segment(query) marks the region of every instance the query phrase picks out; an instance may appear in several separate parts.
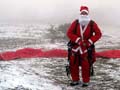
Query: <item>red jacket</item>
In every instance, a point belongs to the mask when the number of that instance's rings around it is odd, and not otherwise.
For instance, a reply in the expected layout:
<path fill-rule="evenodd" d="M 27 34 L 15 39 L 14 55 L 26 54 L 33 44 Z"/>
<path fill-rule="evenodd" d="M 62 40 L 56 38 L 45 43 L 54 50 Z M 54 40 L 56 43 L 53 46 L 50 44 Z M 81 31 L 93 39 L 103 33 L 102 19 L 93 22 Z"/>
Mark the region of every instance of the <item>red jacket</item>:
<path fill-rule="evenodd" d="M 100 39 L 101 35 L 102 35 L 100 30 L 98 26 L 94 21 L 93 25 L 92 29 L 93 28 L 92 30 L 93 32 L 91 35 L 91 27 L 89 26 L 91 26 L 89 22 L 89 24 L 85 26 L 83 30 L 80 28 L 82 28 L 80 24 L 79 25 L 79 21 L 77 27 L 76 27 L 76 19 L 71 25 L 68 30 L 67 33 L 68 38 L 72 41 L 76 43 L 78 43 L 79 39 L 87 40 L 92 44 L 93 44 L 98 40 Z M 73 33 L 75 29 L 75 26 L 76 28 L 76 33 Z"/>
<path fill-rule="evenodd" d="M 86 27 L 87 28 L 83 28 L 86 30 L 83 30 L 83 36 L 84 40 L 88 40 L 91 42 L 89 43 L 94 43 L 98 40 L 100 39 L 101 35 L 102 35 L 100 30 L 97 24 L 94 22 L 93 27 L 93 29 L 94 35 L 91 36 L 90 26 L 90 22 Z M 80 24 L 77 25 L 77 27 L 76 34 L 73 33 L 76 25 L 76 19 L 71 25 L 68 30 L 67 33 L 68 38 L 72 41 L 77 43 L 78 39 L 81 39 L 82 38 L 81 33 Z"/>

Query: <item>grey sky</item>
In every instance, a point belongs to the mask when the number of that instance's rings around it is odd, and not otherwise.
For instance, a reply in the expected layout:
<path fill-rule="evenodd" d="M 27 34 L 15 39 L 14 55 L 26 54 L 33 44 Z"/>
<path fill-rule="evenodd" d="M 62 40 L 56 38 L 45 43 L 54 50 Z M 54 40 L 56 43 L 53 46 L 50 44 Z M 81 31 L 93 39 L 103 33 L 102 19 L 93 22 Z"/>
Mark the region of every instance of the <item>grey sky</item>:
<path fill-rule="evenodd" d="M 120 22 L 118 19 L 120 16 L 120 1 L 118 0 L 0 0 L 0 22 L 33 22 L 50 23 L 55 23 L 70 22 L 74 19 L 78 17 L 79 13 L 79 9 L 80 5 L 87 5 L 90 9 L 90 14 L 92 18 L 101 23 L 103 22 L 106 24 L 112 24 L 113 21 L 115 25 L 116 24 L 119 24 Z M 117 23 L 116 21 L 117 19 Z"/>

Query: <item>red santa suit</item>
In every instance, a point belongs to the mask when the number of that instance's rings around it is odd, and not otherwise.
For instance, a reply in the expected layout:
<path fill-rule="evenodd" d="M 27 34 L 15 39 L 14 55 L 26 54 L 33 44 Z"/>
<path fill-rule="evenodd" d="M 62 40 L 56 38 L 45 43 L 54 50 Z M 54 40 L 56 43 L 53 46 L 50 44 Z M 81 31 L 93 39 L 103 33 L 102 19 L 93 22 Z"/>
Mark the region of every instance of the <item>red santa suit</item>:
<path fill-rule="evenodd" d="M 72 55 L 70 57 L 70 64 L 71 76 L 73 81 L 79 81 L 80 77 L 79 79 L 79 65 L 81 65 L 82 76 L 83 82 L 89 82 L 90 78 L 90 74 L 89 70 L 90 68 L 89 63 L 87 58 L 83 58 L 85 57 L 87 52 L 87 48 L 85 48 L 81 46 L 78 44 L 80 40 L 83 40 L 89 42 L 90 44 L 94 44 L 97 40 L 99 40 L 101 36 L 101 32 L 98 26 L 94 21 L 93 25 L 92 34 L 91 33 L 91 28 L 90 21 L 83 29 L 82 26 L 79 22 L 77 26 L 76 25 L 77 21 L 76 23 L 76 19 L 71 25 L 68 30 L 67 33 L 68 38 L 73 42 L 77 44 L 72 48 Z M 93 61 L 95 61 L 95 50 L 93 50 L 93 58 L 94 56 L 93 60 L 94 59 Z M 75 28 L 76 26 L 76 33 L 73 33 Z M 77 54 L 77 58 L 76 56 L 75 54 Z"/>

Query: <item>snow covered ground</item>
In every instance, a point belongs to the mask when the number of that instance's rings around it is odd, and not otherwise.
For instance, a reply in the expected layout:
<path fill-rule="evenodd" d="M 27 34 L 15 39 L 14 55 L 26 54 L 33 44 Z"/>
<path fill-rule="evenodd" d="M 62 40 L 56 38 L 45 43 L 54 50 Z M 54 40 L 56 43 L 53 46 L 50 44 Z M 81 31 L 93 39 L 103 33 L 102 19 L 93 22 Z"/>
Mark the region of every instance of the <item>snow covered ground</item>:
<path fill-rule="evenodd" d="M 65 70 L 65 66 L 67 59 L 68 58 L 25 58 L 23 59 L 19 59 L 8 61 L 0 61 L 0 90 L 120 90 L 120 59 L 113 59 L 97 58 L 97 61 L 94 66 L 95 68 L 95 76 L 91 77 L 91 81 L 90 86 L 86 88 L 82 88 L 81 85 L 80 85 L 76 87 L 70 87 L 68 81 Z M 13 51 L 21 48 L 28 47 L 36 48 L 51 49 L 56 48 L 67 49 L 66 44 L 68 42 L 59 42 L 59 40 L 57 37 L 56 40 L 57 42 L 51 42 L 50 38 L 46 37 L 52 33 L 48 31 L 48 28 L 50 28 L 50 25 L 29 24 L 18 24 L 14 25 L 10 24 L 1 24 L 0 27 L 0 52 L 9 51 Z M 96 43 L 96 47 L 97 51 L 99 51 L 111 49 L 120 49 L 120 36 L 119 27 L 102 27 L 103 36 L 100 41 Z"/>

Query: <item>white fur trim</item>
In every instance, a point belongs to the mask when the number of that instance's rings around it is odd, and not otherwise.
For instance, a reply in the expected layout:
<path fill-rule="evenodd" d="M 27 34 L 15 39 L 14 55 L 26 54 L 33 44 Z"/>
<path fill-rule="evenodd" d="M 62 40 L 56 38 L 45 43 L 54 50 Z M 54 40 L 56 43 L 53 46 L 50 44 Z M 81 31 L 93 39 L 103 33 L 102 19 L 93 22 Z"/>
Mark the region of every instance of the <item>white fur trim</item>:
<path fill-rule="evenodd" d="M 75 49 L 71 49 L 73 50 L 71 51 L 78 52 L 79 48 L 79 47 Z"/>
<path fill-rule="evenodd" d="M 83 54 L 83 52 L 80 46 L 79 51 L 80 49 L 80 54 Z"/>
<path fill-rule="evenodd" d="M 93 44 L 93 42 L 90 38 L 88 41 L 92 44 Z"/>
<path fill-rule="evenodd" d="M 83 32 L 81 24 L 80 25 L 80 29 L 81 39 L 83 40 L 84 39 L 83 36 Z"/>
<path fill-rule="evenodd" d="M 72 51 L 77 52 L 79 51 L 81 55 L 82 54 L 83 54 L 87 52 L 87 49 L 84 51 L 83 52 L 80 46 L 78 48 L 74 49 L 72 49 Z"/>
<path fill-rule="evenodd" d="M 81 10 L 81 12 L 85 11 L 86 13 L 90 13 L 86 10 Z"/>
<path fill-rule="evenodd" d="M 75 40 L 75 44 L 76 42 L 77 44 L 80 39 L 80 37 L 79 37 Z"/>
<path fill-rule="evenodd" d="M 84 40 L 84 38 L 83 34 L 86 30 L 88 26 L 89 22 L 87 25 L 86 24 L 83 30 L 82 31 L 82 27 L 80 23 L 80 27 L 81 39 Z"/>
<path fill-rule="evenodd" d="M 78 48 L 74 49 L 71 50 L 75 52 L 81 51 L 80 52 L 80 54 L 83 54 L 83 52 L 80 46 Z"/>
<path fill-rule="evenodd" d="M 87 49 L 83 51 L 82 50 L 80 46 L 80 54 L 82 54 L 87 53 Z"/>
<path fill-rule="evenodd" d="M 83 52 L 86 53 L 88 51 L 86 50 Z"/>

